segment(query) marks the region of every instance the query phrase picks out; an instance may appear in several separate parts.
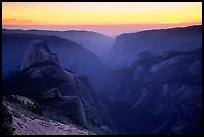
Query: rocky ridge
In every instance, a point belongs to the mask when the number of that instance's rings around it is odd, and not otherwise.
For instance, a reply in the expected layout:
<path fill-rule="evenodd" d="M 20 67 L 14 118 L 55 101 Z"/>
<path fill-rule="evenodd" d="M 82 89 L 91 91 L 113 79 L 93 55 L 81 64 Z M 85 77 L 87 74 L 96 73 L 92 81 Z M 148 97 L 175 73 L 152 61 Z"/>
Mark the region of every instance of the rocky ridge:
<path fill-rule="evenodd" d="M 6 96 L 13 95 L 17 95 L 24 96 L 23 100 L 28 100 L 27 98 L 31 99 L 39 103 L 41 107 L 41 111 L 40 115 L 45 118 L 54 120 L 59 122 L 63 124 L 74 124 L 83 128 L 85 128 L 98 134 L 112 134 L 116 131 L 111 130 L 108 126 L 111 126 L 111 124 L 107 113 L 103 113 L 103 117 L 100 113 L 102 112 L 106 112 L 95 96 L 93 87 L 91 90 L 89 81 L 88 83 L 86 78 L 85 81 L 81 80 L 72 72 L 68 70 L 63 69 L 60 65 L 56 54 L 50 52 L 45 41 L 40 40 L 36 40 L 32 42 L 30 47 L 28 48 L 22 63 L 20 72 L 10 77 L 4 81 L 4 93 Z M 83 85 L 87 82 L 89 85 Z M 103 129 L 104 126 L 108 127 Z"/>

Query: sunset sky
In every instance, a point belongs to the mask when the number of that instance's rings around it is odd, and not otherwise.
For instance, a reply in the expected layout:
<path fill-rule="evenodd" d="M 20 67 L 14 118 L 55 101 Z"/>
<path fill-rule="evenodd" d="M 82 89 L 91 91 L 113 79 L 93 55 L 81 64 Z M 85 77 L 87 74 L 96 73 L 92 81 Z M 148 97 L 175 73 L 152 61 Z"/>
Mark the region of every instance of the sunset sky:
<path fill-rule="evenodd" d="M 162 28 L 166 28 L 180 26 L 187 26 L 191 25 L 202 24 L 202 2 L 159 2 L 2 2 L 2 20 L 3 28 L 34 29 L 62 30 L 76 29 L 77 30 L 90 30 L 102 33 L 110 36 L 117 35 L 124 32 L 133 32 L 148 29 Z"/>

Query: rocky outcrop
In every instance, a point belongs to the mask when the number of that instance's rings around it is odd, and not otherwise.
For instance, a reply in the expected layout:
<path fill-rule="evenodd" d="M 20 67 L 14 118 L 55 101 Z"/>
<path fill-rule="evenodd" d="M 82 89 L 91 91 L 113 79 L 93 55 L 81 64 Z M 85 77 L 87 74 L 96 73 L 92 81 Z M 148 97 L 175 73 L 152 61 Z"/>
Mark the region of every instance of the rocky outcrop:
<path fill-rule="evenodd" d="M 87 122 L 83 105 L 79 97 L 77 96 L 61 96 L 58 98 L 52 98 L 52 101 L 46 100 L 48 99 L 44 100 L 42 112 L 44 117 L 58 121 L 62 123 L 67 124 L 71 123 L 75 124 L 79 126 L 87 127 Z"/>
<path fill-rule="evenodd" d="M 26 67 L 22 61 L 29 66 L 28 60 L 31 64 L 38 60 L 45 62 L 38 64 L 38 67 L 46 64 L 48 60 L 52 60 L 49 66 L 58 67 L 53 64 L 58 64 L 54 54 L 45 53 L 47 54 L 42 56 L 40 55 L 47 50 L 40 47 L 39 53 L 33 54 L 36 50 L 35 46 L 40 42 L 36 42 L 40 40 L 45 41 L 50 50 L 57 54 L 61 67 L 71 70 L 77 75 L 87 75 L 92 84 L 95 88 L 99 88 L 105 85 L 104 81 L 108 80 L 107 76 L 108 76 L 110 72 L 104 64 L 95 54 L 83 47 L 86 45 L 81 42 L 74 42 L 74 40 L 67 37 L 67 39 L 61 38 L 55 35 L 51 32 L 43 31 L 48 33 L 46 34 L 36 33 L 36 34 L 31 31 L 23 31 L 27 34 L 25 34 L 21 31 L 10 31 L 6 31 L 2 32 L 2 47 L 4 52 L 2 54 L 2 77 L 5 78 L 10 75 L 17 73 L 20 68 L 22 69 Z M 98 44 L 104 45 L 101 48 L 105 47 L 104 42 L 97 42 L 92 46 L 99 46 Z M 35 70 L 32 74 L 37 77 L 39 73 Z M 25 51 L 29 48 L 34 49 L 29 52 Z M 83 39 L 82 35 L 81 37 L 76 36 L 76 39 Z M 35 57 L 36 59 L 30 62 L 29 60 L 32 60 L 32 57 Z M 25 52 L 27 52 L 28 56 L 24 57 Z M 90 38 L 95 39 L 91 36 L 88 41 L 84 40 L 89 43 Z M 97 49 L 101 54 L 101 49 L 100 51 L 98 47 Z M 85 31 L 83 37 L 87 34 Z M 64 32 L 56 32 L 60 34 Z M 78 32 L 80 33 L 75 33 L 80 35 L 82 33 Z M 32 52 L 32 56 L 28 55 Z M 66 37 L 67 35 L 62 34 Z M 34 45 L 30 47 L 29 45 Z"/>
<path fill-rule="evenodd" d="M 126 125 L 120 129 L 127 129 L 126 133 L 139 134 L 201 134 L 202 97 L 202 62 L 201 64 L 202 56 L 202 49 L 196 49 L 196 50 L 177 52 L 168 52 L 156 54 L 149 52 L 141 53 L 135 62 L 128 67 L 120 70 L 116 73 L 114 81 L 107 90 L 110 93 L 107 102 L 106 106 L 110 112 L 114 114 L 112 118 L 116 120 L 120 123 L 119 126 Z M 107 99 L 107 94 L 103 99 Z M 126 117 L 124 120 L 121 118 Z"/>
<path fill-rule="evenodd" d="M 34 103 L 36 102 L 32 100 L 25 97 L 18 96 L 14 97 L 16 98 L 15 100 L 11 100 L 4 97 L 2 102 L 3 110 L 3 119 L 2 123 L 3 131 L 2 131 L 4 135 L 91 135 L 96 134 L 90 131 L 76 126 L 72 124 L 66 124 L 66 125 L 53 120 L 48 119 L 31 111 L 24 106 L 27 104 L 22 104 L 21 102 L 23 102 L 27 102 L 29 99 L 29 103 Z M 20 103 L 19 101 L 16 100 L 21 100 L 21 101 Z"/>
<path fill-rule="evenodd" d="M 28 98 L 22 96 L 16 95 L 13 95 L 6 97 L 11 101 L 15 102 L 21 105 L 26 109 L 32 112 L 37 114 L 42 115 L 42 109 L 40 105 L 41 104 L 39 104 L 36 102 Z"/>
<path fill-rule="evenodd" d="M 104 129 L 95 127 L 111 125 L 107 120 L 102 117 L 100 113 L 104 111 L 103 108 L 93 93 L 91 86 L 89 81 L 87 77 L 85 82 L 80 80 L 73 72 L 63 69 L 59 64 L 57 57 L 54 53 L 51 53 L 45 41 L 39 40 L 33 42 L 27 50 L 22 64 L 21 71 L 10 77 L 4 81 L 4 93 L 7 95 L 11 95 L 11 94 L 24 96 L 33 100 L 37 102 L 36 104 L 40 104 L 40 113 L 37 113 L 45 118 L 54 120 L 64 124 L 74 124 L 81 127 L 89 129 L 96 133 L 103 134 L 107 133 Z M 30 100 L 20 97 L 12 96 L 14 100 L 23 104 L 29 108 L 33 108 L 28 111 L 35 110 L 35 104 L 30 103 Z M 107 116 L 107 113 L 103 114 Z"/>
<path fill-rule="evenodd" d="M 29 46 L 25 55 L 21 66 L 21 70 L 25 69 L 29 67 L 32 67 L 33 65 L 42 64 L 47 62 L 47 63 L 59 66 L 59 63 L 58 58 L 56 54 L 51 53 L 47 46 L 47 43 L 45 41 L 39 40 L 34 40 L 36 41 L 32 41 L 31 46 Z"/>

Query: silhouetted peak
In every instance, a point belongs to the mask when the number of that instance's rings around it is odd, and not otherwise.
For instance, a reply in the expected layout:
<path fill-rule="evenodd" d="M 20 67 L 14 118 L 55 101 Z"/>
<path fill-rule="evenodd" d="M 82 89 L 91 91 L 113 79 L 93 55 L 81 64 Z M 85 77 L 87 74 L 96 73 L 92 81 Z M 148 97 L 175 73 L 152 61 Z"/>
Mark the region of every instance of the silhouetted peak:
<path fill-rule="evenodd" d="M 59 63 L 58 58 L 56 54 L 52 53 L 51 52 L 48 47 L 46 42 L 42 40 L 35 40 L 31 42 L 31 44 L 26 51 L 21 67 L 21 71 L 22 70 L 31 66 L 46 62 L 47 63 L 58 65 L 59 65 Z"/>

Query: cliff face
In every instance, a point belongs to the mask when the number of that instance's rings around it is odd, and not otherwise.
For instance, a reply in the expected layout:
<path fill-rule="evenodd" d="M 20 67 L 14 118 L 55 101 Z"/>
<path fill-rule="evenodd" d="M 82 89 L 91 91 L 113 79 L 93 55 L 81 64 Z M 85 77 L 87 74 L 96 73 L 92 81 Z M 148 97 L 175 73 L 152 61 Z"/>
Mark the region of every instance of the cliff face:
<path fill-rule="evenodd" d="M 2 126 L 5 130 L 4 134 L 119 134 L 202 134 L 202 39 L 202 34 L 201 26 L 193 26 L 185 28 L 178 28 L 163 30 L 156 30 L 146 31 L 118 36 L 109 58 L 110 67 L 115 70 L 108 70 L 95 55 L 74 42 L 53 36 L 27 34 L 3 33 L 2 51 L 3 57 L 3 69 L 11 76 L 2 78 L 3 82 L 3 122 Z M 13 68 L 19 68 L 16 72 L 10 73 Z M 37 128 L 31 128 L 33 124 Z M 30 48 L 26 46 L 31 43 Z M 55 51 L 57 54 L 50 52 Z"/>
<path fill-rule="evenodd" d="M 54 36 L 40 35 L 29 34 L 17 33 L 11 33 L 3 32 L 2 35 L 2 72 L 3 78 L 8 76 L 17 71 L 22 67 L 23 67 L 22 61 L 28 64 L 28 61 L 34 64 L 35 60 L 31 61 L 32 55 L 28 58 L 23 56 L 28 48 L 32 48 L 32 53 L 36 49 L 31 46 L 32 47 L 29 47 L 30 43 L 34 42 L 36 39 L 40 39 L 44 41 L 46 41 L 47 45 L 51 51 L 54 51 L 57 55 L 61 67 L 71 70 L 77 75 L 86 75 L 90 78 L 89 79 L 94 87 L 95 88 L 100 88 L 105 83 L 103 82 L 107 80 L 107 75 L 109 75 L 109 71 L 107 68 L 99 58 L 90 51 L 84 48 L 79 44 L 75 42 Z M 41 50 L 40 50 L 35 54 L 31 54 L 33 55 L 35 59 L 39 61 L 39 58 L 41 61 Z M 48 57 L 44 56 L 43 60 L 47 60 L 47 61 L 55 57 L 54 53 Z M 53 63 L 54 63 L 58 60 L 53 60 L 52 64 Z M 28 57 L 30 53 L 27 52 Z"/>
<path fill-rule="evenodd" d="M 41 107 L 41 111 L 40 115 L 44 118 L 51 119 L 59 122 L 63 124 L 74 124 L 81 127 L 86 128 L 96 133 L 101 134 L 113 134 L 112 130 L 108 131 L 97 127 L 111 125 L 109 119 L 104 119 L 104 117 L 101 117 L 100 113 L 104 111 L 100 103 L 96 100 L 95 93 L 93 95 L 94 89 L 86 88 L 91 85 L 84 85 L 85 83 L 80 81 L 80 80 L 73 72 L 63 69 L 60 65 L 56 54 L 52 53 L 48 48 L 46 42 L 41 40 L 37 40 L 32 42 L 31 46 L 27 50 L 21 66 L 21 71 L 5 80 L 4 81 L 4 94 L 8 96 L 9 95 L 20 95 L 34 100 L 39 103 Z M 46 131 L 41 131 L 43 132 L 35 131 L 39 134 L 46 134 Z M 26 132 L 22 134 L 30 134 L 25 131 Z M 86 83 L 90 83 L 89 81 Z M 61 134 L 65 134 L 64 132 Z"/>
<path fill-rule="evenodd" d="M 123 34 L 117 37 L 115 42 L 111 50 L 110 55 L 110 66 L 115 69 L 123 67 L 133 62 L 136 58 L 138 53 L 145 51 L 157 52 L 174 51 L 190 50 L 196 48 L 201 48 L 202 46 L 202 26 L 189 26 L 191 27 L 181 28 L 177 28 L 158 30 L 149 30 L 136 33 L 131 33 Z"/>
<path fill-rule="evenodd" d="M 156 54 L 149 52 L 140 53 L 137 58 L 129 67 L 121 69 L 115 74 L 115 79 L 111 86 L 107 86 L 106 90 L 110 92 L 108 100 L 107 95 L 103 98 L 108 102 L 106 105 L 113 115 L 112 115 L 115 120 L 119 121 L 119 125 L 123 125 L 122 129 L 127 129 L 125 134 L 201 134 L 202 96 L 202 49 L 196 49 L 196 50 L 177 52 L 167 52 Z M 122 119 L 124 116 L 126 119 Z"/>
<path fill-rule="evenodd" d="M 51 53 L 47 46 L 45 42 L 41 40 L 37 40 L 33 41 L 31 45 L 27 51 L 24 57 L 20 70 L 22 70 L 32 66 L 32 65 L 41 64 L 39 63 L 49 62 L 50 64 L 52 63 L 59 66 L 59 63 L 58 58 L 56 54 Z"/>

